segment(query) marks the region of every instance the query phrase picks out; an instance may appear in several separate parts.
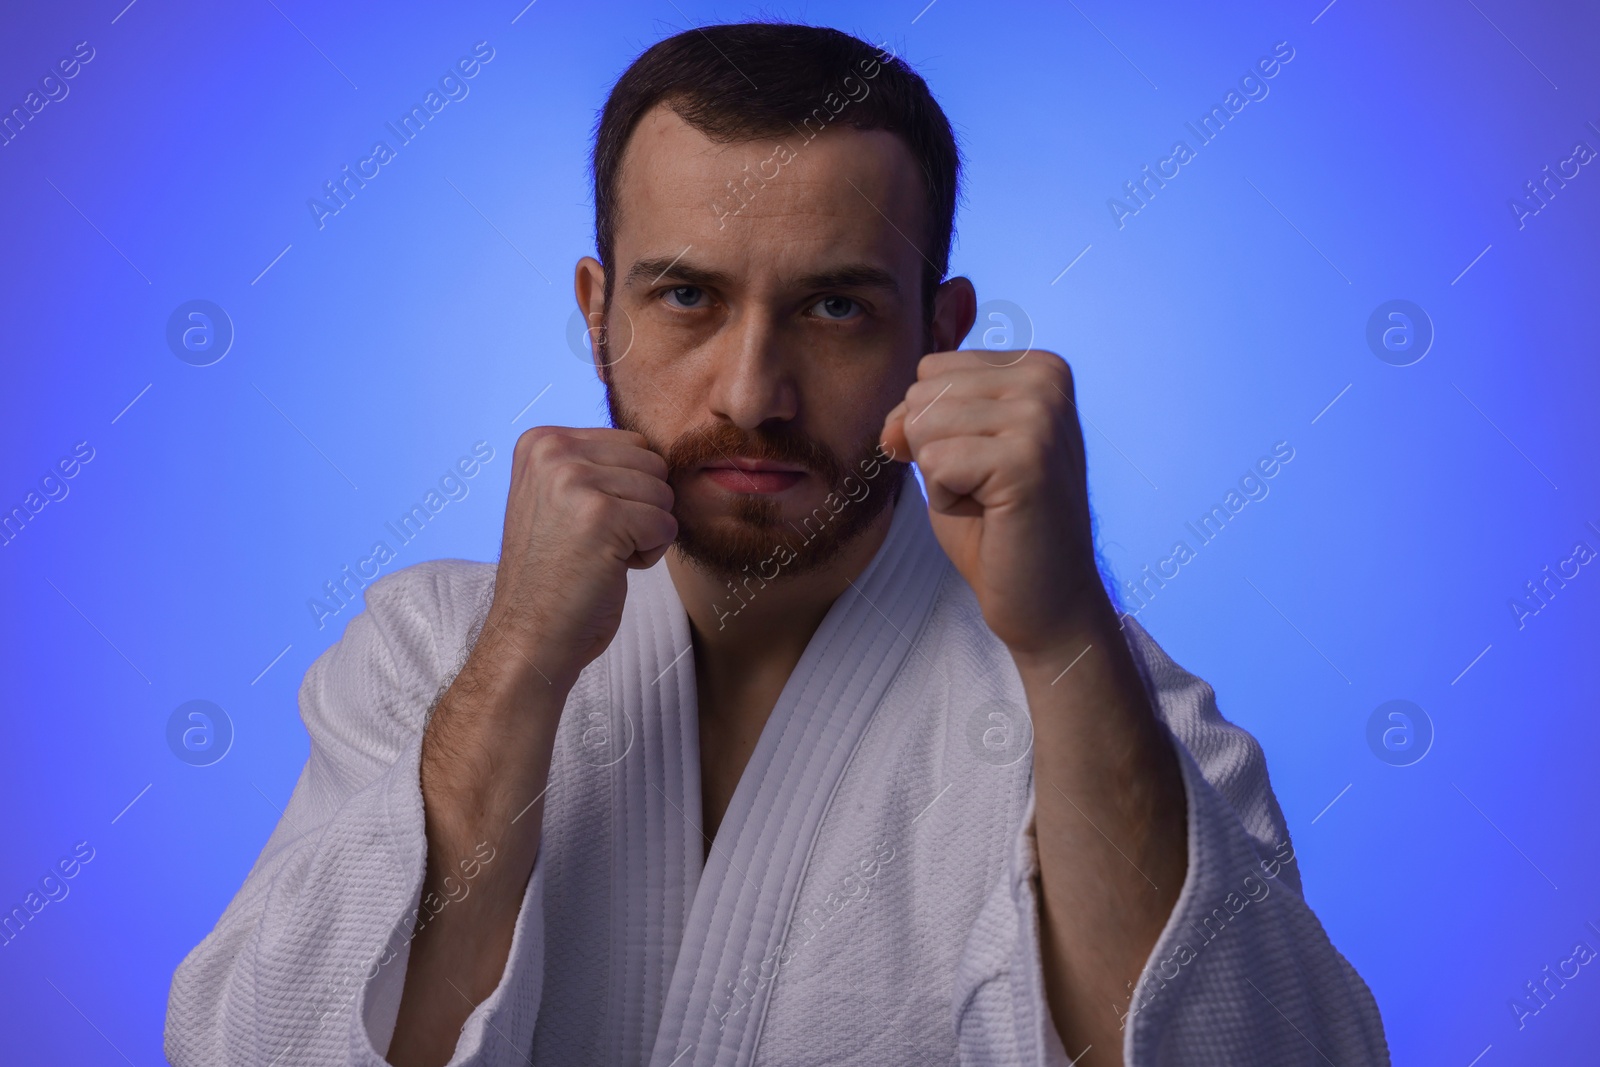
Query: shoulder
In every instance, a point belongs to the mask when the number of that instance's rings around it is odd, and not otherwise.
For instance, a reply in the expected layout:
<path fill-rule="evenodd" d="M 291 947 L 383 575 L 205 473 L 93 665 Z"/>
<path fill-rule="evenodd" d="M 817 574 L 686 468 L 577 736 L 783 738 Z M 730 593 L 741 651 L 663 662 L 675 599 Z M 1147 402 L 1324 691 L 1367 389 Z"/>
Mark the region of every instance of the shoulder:
<path fill-rule="evenodd" d="M 1255 745 L 1254 737 L 1221 715 L 1214 688 L 1202 678 L 1179 665 L 1144 627 L 1130 615 L 1122 614 L 1119 620 L 1121 631 L 1145 682 L 1158 713 L 1191 748 L 1207 739 L 1199 735 L 1206 730 Z"/>
<path fill-rule="evenodd" d="M 472 622 L 480 606 L 492 589 L 496 567 L 493 563 L 455 559 L 440 559 L 418 563 L 383 576 L 365 590 L 366 610 L 363 614 L 378 624 L 401 630 L 425 631 L 440 639 L 446 639 Z"/>
<path fill-rule="evenodd" d="M 495 564 L 445 558 L 419 563 L 380 578 L 364 590 L 365 610 L 351 619 L 340 639 L 320 655 L 307 672 L 300 690 L 301 712 L 314 741 L 323 728 L 357 719 L 404 733 L 419 731 L 436 696 L 458 671 L 475 638 L 492 594 Z"/>
<path fill-rule="evenodd" d="M 1189 752 L 1198 771 L 1234 810 L 1248 831 L 1266 851 L 1289 839 L 1287 825 L 1272 787 L 1264 750 L 1252 733 L 1222 715 L 1214 688 L 1202 678 L 1179 665 L 1141 624 L 1126 614 L 1122 617 L 1123 631 L 1144 679 L 1158 717 L 1167 725 L 1176 740 Z"/>

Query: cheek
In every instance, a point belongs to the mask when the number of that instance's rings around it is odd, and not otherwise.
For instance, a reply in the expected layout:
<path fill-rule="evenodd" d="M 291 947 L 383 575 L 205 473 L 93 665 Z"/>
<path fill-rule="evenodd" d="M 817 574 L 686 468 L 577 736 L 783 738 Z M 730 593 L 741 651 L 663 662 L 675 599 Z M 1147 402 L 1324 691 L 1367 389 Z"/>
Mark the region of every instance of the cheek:
<path fill-rule="evenodd" d="M 658 450 L 668 445 L 680 434 L 704 422 L 704 385 L 684 365 L 683 360 L 655 355 L 640 344 L 627 358 L 604 370 L 608 405 L 614 421 L 619 427 L 639 432 Z"/>
<path fill-rule="evenodd" d="M 819 375 L 799 384 L 801 420 L 806 433 L 831 448 L 841 460 L 847 461 L 875 447 L 887 414 L 903 400 L 908 383 L 902 384 L 896 377 L 881 373 Z"/>
<path fill-rule="evenodd" d="M 920 331 L 908 332 L 897 324 L 863 332 L 853 337 L 842 338 L 829 345 L 802 347 L 796 376 L 812 409 L 825 408 L 841 419 L 860 421 L 873 412 L 880 424 L 886 412 L 905 399 L 907 390 L 917 381 L 917 367 L 925 352 L 919 343 Z"/>

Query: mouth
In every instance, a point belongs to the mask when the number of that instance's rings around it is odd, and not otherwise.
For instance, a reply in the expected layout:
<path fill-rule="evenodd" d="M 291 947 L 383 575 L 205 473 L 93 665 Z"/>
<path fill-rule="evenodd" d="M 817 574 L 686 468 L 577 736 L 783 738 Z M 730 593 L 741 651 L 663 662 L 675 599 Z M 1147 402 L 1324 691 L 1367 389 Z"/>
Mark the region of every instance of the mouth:
<path fill-rule="evenodd" d="M 781 493 L 795 486 L 808 475 L 807 469 L 797 465 L 735 456 L 730 458 L 711 461 L 702 466 L 699 472 L 725 491 L 736 493 L 768 495 Z"/>

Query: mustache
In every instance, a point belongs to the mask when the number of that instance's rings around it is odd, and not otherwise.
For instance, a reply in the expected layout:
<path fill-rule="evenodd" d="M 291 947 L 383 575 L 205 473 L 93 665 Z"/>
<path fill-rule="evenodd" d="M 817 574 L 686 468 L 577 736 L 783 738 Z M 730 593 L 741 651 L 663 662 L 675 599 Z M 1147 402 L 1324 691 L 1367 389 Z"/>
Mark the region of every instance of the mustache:
<path fill-rule="evenodd" d="M 716 460 L 727 461 L 736 456 L 800 466 L 821 477 L 826 484 L 836 485 L 850 472 L 832 449 L 798 431 L 745 430 L 729 423 L 715 423 L 680 435 L 662 454 L 668 465 L 668 482 L 673 482 L 699 465 Z"/>

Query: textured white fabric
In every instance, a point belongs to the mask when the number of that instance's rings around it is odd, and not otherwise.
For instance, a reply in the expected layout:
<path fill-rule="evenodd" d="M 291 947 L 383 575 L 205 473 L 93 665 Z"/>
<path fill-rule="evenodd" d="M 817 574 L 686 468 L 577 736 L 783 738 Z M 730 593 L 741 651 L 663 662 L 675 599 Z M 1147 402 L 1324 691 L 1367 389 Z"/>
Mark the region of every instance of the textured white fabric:
<path fill-rule="evenodd" d="M 542 842 L 500 985 L 468 1018 L 451 1064 L 717 1065 L 862 1063 L 1059 1067 L 1069 1062 L 1045 1005 L 1039 947 L 1031 765 L 1023 690 L 1006 650 L 984 625 L 973 594 L 937 548 L 917 487 L 908 481 L 883 550 L 827 615 L 779 698 L 703 864 L 695 679 L 687 618 L 664 566 L 632 573 L 622 625 L 610 648 L 581 674 L 563 713 L 545 804 Z M 459 667 L 489 600 L 494 570 L 490 565 L 439 560 L 396 572 L 369 587 L 367 609 L 308 671 L 299 699 L 312 750 L 282 819 L 217 928 L 179 965 L 170 994 L 165 1051 L 174 1065 L 383 1064 L 398 1005 L 427 856 L 417 764 L 427 708 Z M 1211 687 L 1174 664 L 1132 618 L 1124 631 L 1162 718 L 1177 741 L 1189 804 L 1188 874 L 1177 905 L 1127 1008 L 1123 1054 L 1130 1065 L 1387 1064 L 1377 1005 L 1308 909 L 1258 744 L 1219 715 Z"/>

